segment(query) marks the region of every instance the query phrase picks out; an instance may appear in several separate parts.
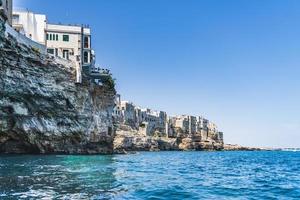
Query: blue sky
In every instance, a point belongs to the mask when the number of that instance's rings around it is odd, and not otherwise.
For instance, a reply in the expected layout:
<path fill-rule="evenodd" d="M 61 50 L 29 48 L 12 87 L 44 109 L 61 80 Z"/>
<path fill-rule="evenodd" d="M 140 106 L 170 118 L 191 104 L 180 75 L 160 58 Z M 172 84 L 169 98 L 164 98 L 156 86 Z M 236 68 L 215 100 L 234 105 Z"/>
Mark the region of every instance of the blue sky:
<path fill-rule="evenodd" d="M 93 41 L 93 46 L 97 54 L 97 63 L 110 69 L 117 80 L 117 89 L 124 99 L 129 100 L 144 107 L 166 111 L 171 114 L 181 114 L 202 115 L 217 123 L 220 130 L 224 131 L 226 143 L 237 143 L 250 146 L 287 147 L 300 147 L 300 5 L 300 1 L 294 0 L 175 0 L 153 0 L 149 1 L 133 0 L 87 0 L 83 1 L 65 0 L 15 0 L 15 6 L 26 8 L 35 12 L 47 14 L 49 21 L 67 23 L 88 24 L 92 27 Z"/>

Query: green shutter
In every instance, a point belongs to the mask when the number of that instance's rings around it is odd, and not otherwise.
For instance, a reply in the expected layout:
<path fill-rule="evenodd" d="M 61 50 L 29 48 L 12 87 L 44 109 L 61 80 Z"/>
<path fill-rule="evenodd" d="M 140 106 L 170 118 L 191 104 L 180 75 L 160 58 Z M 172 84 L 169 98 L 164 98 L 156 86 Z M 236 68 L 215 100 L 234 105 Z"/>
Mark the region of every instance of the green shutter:
<path fill-rule="evenodd" d="M 69 40 L 69 35 L 63 35 L 63 41 L 68 42 Z"/>

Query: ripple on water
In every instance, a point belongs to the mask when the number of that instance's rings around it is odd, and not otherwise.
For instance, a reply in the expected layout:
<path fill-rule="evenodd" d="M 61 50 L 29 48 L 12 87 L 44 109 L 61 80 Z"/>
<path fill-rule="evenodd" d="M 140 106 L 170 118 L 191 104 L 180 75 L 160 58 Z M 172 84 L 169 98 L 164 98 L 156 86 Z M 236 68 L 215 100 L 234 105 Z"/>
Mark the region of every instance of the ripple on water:
<path fill-rule="evenodd" d="M 108 156 L 8 156 L 0 157 L 0 199 L 100 199 L 208 199 L 300 199 L 300 152 L 141 152 L 137 154 Z"/>

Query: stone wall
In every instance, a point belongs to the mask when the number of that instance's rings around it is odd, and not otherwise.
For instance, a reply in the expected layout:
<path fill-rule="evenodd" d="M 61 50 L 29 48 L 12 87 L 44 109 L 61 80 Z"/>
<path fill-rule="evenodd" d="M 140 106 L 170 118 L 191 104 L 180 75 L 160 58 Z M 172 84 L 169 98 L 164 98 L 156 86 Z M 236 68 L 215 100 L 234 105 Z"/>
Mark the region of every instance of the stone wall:
<path fill-rule="evenodd" d="M 75 84 L 75 66 L 59 64 L 46 55 L 41 54 L 35 49 L 19 43 L 12 35 L 5 36 L 5 27 L 3 21 L 0 20 L 0 153 L 50 153 L 73 154 L 88 154 L 109 153 L 113 153 L 113 145 L 114 131 L 112 121 L 112 114 L 114 103 L 115 89 L 105 84 L 99 86 L 89 82 L 82 84 Z"/>

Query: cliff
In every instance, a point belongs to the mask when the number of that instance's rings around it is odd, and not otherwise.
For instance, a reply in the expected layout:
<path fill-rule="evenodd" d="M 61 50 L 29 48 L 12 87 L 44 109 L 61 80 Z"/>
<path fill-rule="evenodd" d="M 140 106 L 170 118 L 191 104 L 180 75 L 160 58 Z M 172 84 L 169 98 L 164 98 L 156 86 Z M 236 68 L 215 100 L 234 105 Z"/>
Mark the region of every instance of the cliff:
<path fill-rule="evenodd" d="M 124 129 L 123 125 L 123 130 L 117 129 L 116 134 L 114 141 L 114 152 L 117 153 L 122 153 L 130 151 L 164 151 L 169 150 L 167 151 L 176 150 L 180 150 L 178 146 L 178 142 L 176 138 L 155 137 L 153 136 L 145 136 L 139 133 L 139 132 L 128 127 Z"/>
<path fill-rule="evenodd" d="M 227 151 L 264 151 L 279 150 L 277 149 L 269 148 L 253 147 L 248 147 L 235 144 L 225 144 L 224 147 L 224 149 L 222 150 Z"/>
<path fill-rule="evenodd" d="M 0 153 L 39 153 L 86 154 L 109 153 L 113 153 L 113 143 L 114 131 L 111 117 L 114 105 L 115 90 L 113 86 L 105 84 L 100 86 L 88 81 L 83 84 L 75 84 L 75 70 L 71 64 L 62 65 L 45 55 L 40 54 L 36 49 L 20 44 L 11 36 L 5 36 L 5 26 L 0 19 Z"/>
<path fill-rule="evenodd" d="M 204 139 L 200 134 L 188 135 L 180 133 L 176 133 L 177 137 L 170 137 L 172 138 L 161 136 L 147 136 L 131 127 L 127 125 L 119 125 L 115 135 L 114 144 L 114 153 L 123 153 L 129 151 L 166 151 L 164 150 L 171 151 L 175 150 L 184 151 L 189 151 L 193 150 L 202 151 L 214 151 L 223 149 L 223 139 L 221 140 L 218 139 L 217 134 L 210 133 L 208 137 Z"/>

